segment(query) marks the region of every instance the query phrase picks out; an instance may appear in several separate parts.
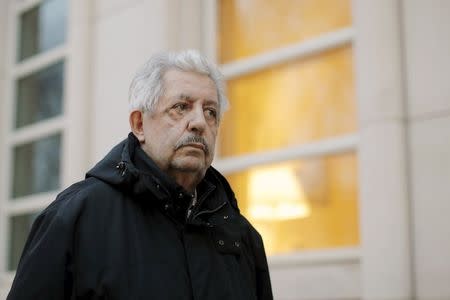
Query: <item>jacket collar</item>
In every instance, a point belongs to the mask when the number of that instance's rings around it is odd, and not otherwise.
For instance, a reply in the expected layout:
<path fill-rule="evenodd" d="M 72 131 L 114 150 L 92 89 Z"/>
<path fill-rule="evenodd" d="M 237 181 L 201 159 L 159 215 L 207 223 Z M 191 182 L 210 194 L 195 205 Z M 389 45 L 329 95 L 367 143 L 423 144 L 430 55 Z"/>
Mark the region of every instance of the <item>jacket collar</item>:
<path fill-rule="evenodd" d="M 86 174 L 86 177 L 94 177 L 112 185 L 116 186 L 120 189 L 132 194 L 135 198 L 147 201 L 149 192 L 158 199 L 160 203 L 166 204 L 175 200 L 184 202 L 183 206 L 188 205 L 191 196 L 169 176 L 163 172 L 149 156 L 141 149 L 140 144 L 134 134 L 130 133 L 127 138 L 116 146 L 98 163 Z M 223 180 L 229 188 L 224 178 L 214 169 L 211 166 L 207 171 L 204 178 L 197 187 L 199 206 L 205 206 L 206 209 L 213 209 L 224 202 L 220 197 L 208 197 L 208 201 L 203 201 L 208 195 L 216 190 L 217 185 L 222 186 Z"/>

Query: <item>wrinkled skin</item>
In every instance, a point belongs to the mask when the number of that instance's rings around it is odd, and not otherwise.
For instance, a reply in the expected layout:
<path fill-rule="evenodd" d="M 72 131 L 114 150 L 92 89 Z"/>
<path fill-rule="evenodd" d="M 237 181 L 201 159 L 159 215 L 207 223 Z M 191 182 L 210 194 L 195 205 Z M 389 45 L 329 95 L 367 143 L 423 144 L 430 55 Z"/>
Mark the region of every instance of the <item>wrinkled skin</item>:
<path fill-rule="evenodd" d="M 219 105 L 217 91 L 215 84 L 208 76 L 192 72 L 187 72 L 171 69 L 166 72 L 163 78 L 165 92 L 161 97 L 154 110 L 150 112 L 133 111 L 130 115 L 130 124 L 133 132 L 140 142 L 142 148 L 155 162 L 162 170 L 174 178 L 178 184 L 184 187 L 187 191 L 192 192 L 204 176 L 207 169 L 211 164 L 214 156 L 215 144 L 218 128 Z"/>

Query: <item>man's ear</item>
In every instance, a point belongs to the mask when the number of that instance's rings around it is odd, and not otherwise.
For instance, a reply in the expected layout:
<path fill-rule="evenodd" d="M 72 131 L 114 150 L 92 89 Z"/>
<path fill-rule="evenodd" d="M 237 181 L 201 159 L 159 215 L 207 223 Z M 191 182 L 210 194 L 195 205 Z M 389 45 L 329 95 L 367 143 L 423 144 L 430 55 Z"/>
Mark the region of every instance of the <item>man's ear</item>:
<path fill-rule="evenodd" d="M 144 113 L 139 110 L 135 110 L 130 113 L 129 120 L 131 130 L 136 137 L 139 141 L 140 143 L 144 143 L 145 141 L 144 131 L 143 126 L 143 121 Z"/>

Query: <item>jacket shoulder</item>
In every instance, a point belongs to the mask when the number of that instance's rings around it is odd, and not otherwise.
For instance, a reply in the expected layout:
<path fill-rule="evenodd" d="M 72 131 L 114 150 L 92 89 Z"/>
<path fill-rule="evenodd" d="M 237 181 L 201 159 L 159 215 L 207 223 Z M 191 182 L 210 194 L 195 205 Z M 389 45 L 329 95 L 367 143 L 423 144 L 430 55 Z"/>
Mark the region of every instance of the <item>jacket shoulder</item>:
<path fill-rule="evenodd" d="M 103 182 L 94 178 L 88 178 L 73 184 L 59 193 L 54 201 L 39 214 L 42 216 L 52 216 L 63 219 L 72 218 L 77 218 L 79 215 L 90 201 L 90 199 L 102 199 L 102 196 L 115 189 L 114 188 Z"/>

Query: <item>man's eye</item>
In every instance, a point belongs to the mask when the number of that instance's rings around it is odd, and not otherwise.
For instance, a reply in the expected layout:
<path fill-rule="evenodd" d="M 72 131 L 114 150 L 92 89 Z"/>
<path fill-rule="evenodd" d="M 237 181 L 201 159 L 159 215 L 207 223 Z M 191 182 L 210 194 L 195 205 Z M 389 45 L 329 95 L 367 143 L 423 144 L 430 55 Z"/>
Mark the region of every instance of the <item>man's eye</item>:
<path fill-rule="evenodd" d="M 173 107 L 177 112 L 181 112 L 180 113 L 185 111 L 188 107 L 189 106 L 185 103 L 178 103 L 174 105 Z"/>
<path fill-rule="evenodd" d="M 205 113 L 208 118 L 211 118 L 216 119 L 217 117 L 217 111 L 214 109 L 207 109 L 206 108 Z"/>

